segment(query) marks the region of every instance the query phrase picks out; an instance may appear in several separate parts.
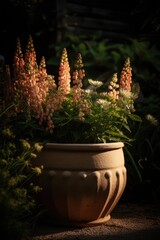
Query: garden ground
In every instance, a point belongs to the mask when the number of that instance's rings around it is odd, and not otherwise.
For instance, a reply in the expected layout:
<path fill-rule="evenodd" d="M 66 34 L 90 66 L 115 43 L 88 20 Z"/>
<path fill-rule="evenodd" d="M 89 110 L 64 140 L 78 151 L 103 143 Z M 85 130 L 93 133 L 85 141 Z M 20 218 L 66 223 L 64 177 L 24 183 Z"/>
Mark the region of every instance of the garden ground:
<path fill-rule="evenodd" d="M 160 204 L 145 204 L 121 203 L 116 206 L 111 215 L 111 219 L 105 224 L 93 227 L 76 228 L 74 227 L 58 226 L 41 223 L 38 224 L 33 237 L 33 240 L 160 240 Z"/>

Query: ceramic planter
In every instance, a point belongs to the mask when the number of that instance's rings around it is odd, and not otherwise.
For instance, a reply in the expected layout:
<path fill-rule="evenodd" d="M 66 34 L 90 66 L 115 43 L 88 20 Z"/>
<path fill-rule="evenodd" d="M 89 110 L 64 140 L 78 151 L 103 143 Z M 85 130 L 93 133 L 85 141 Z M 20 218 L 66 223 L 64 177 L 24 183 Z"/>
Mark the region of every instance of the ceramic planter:
<path fill-rule="evenodd" d="M 47 210 L 47 217 L 56 224 L 62 224 L 74 226 L 92 226 L 102 224 L 110 219 L 110 214 L 118 202 L 126 186 L 126 171 L 123 150 L 124 146 L 122 142 L 115 142 L 117 143 L 95 144 L 62 144 L 48 143 L 44 148 L 35 161 L 35 165 L 44 165 L 44 170 L 40 176 L 39 183 L 43 189 L 40 196 L 40 202 L 44 205 Z"/>

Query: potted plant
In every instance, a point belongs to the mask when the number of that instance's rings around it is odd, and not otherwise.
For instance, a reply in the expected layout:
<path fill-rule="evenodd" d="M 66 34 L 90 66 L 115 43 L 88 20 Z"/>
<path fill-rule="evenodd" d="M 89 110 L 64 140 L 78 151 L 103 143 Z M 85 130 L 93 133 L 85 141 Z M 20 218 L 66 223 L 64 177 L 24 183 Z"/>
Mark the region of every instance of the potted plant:
<path fill-rule="evenodd" d="M 85 78 L 85 71 L 83 67 L 82 56 L 78 54 L 74 66 L 70 67 L 67 50 L 63 49 L 59 70 L 58 79 L 47 73 L 45 59 L 43 56 L 38 66 L 37 62 L 36 55 L 31 35 L 29 39 L 24 57 L 21 50 L 21 45 L 19 39 L 17 41 L 17 46 L 13 64 L 13 73 L 11 74 L 8 66 L 6 69 L 6 83 L 8 91 L 5 94 L 6 102 L 10 100 L 15 103 L 16 107 L 13 113 L 9 112 L 20 135 L 34 141 L 38 141 L 44 144 L 44 148 L 39 155 L 34 161 L 35 166 L 39 166 L 43 165 L 43 171 L 39 179 L 40 186 L 42 186 L 40 200 L 46 208 L 48 216 L 56 223 L 83 226 L 87 225 L 92 226 L 99 224 L 104 223 L 110 219 L 110 214 L 118 202 L 126 186 L 126 170 L 123 149 L 124 145 L 132 141 L 130 127 L 131 121 L 140 121 L 139 117 L 135 114 L 134 102 L 138 95 L 137 89 L 132 82 L 132 69 L 130 65 L 130 60 L 128 57 L 125 62 L 119 77 L 117 73 L 113 73 L 111 80 L 106 83 Z"/>

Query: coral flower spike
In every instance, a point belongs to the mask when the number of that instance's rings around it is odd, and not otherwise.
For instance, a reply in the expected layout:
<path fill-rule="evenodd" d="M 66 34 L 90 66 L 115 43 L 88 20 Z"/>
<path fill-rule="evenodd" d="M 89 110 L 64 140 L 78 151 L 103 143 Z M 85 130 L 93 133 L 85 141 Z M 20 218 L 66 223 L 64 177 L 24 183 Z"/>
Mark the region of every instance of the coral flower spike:
<path fill-rule="evenodd" d="M 67 51 L 65 47 L 62 52 L 61 60 L 59 70 L 58 87 L 59 85 L 58 89 L 65 95 L 69 93 L 70 93 L 70 81 L 71 83 L 70 68 L 68 58 Z"/>
<path fill-rule="evenodd" d="M 132 75 L 132 69 L 130 65 L 130 58 L 127 58 L 124 64 L 124 66 L 121 73 L 120 78 L 120 88 L 129 92 L 131 91 Z"/>
<path fill-rule="evenodd" d="M 19 38 L 17 38 L 16 50 L 15 53 L 13 61 L 13 66 L 14 74 L 13 72 L 14 78 L 14 82 L 16 81 L 20 73 L 21 71 L 22 73 L 24 69 L 24 65 L 25 63 L 23 58 L 23 54 L 21 48 L 21 44 Z"/>
<path fill-rule="evenodd" d="M 73 81 L 73 85 L 74 97 L 73 95 L 74 101 L 78 103 L 80 100 L 81 102 L 81 94 L 83 85 L 82 81 L 85 76 L 85 69 L 84 71 L 83 66 L 82 57 L 80 53 L 79 53 L 76 60 L 75 65 L 75 70 L 73 72 L 73 77 L 72 75 Z"/>

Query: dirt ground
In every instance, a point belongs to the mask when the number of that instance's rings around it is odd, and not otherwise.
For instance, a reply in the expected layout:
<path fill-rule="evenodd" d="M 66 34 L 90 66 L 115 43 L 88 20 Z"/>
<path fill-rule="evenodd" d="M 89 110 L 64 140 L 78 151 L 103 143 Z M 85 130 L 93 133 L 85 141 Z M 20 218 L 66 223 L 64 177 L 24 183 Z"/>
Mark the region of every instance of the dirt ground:
<path fill-rule="evenodd" d="M 142 205 L 129 203 L 122 203 L 117 205 L 111 214 L 111 219 L 106 223 L 98 226 L 90 227 L 86 227 L 80 228 L 63 226 L 57 226 L 49 224 L 40 223 L 38 224 L 33 237 L 33 240 L 160 240 L 160 204 L 146 204 Z"/>

